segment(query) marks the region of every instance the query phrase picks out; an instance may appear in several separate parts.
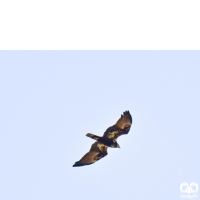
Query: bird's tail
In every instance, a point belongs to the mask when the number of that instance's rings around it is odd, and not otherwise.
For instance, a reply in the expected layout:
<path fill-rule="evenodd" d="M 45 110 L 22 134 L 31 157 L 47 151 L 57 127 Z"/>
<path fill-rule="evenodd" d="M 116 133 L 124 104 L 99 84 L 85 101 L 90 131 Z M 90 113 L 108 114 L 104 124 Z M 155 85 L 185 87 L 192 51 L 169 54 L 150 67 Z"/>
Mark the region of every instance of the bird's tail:
<path fill-rule="evenodd" d="M 101 137 L 91 134 L 91 133 L 87 133 L 86 136 L 96 140 L 97 140 Z"/>

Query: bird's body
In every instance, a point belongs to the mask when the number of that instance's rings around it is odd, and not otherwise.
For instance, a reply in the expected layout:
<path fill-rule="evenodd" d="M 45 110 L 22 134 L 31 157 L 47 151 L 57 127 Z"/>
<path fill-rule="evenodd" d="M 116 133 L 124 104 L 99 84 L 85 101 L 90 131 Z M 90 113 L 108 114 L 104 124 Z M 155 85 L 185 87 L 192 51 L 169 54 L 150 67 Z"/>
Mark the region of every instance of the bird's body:
<path fill-rule="evenodd" d="M 92 164 L 102 158 L 107 155 L 107 149 L 108 147 L 119 148 L 119 145 L 116 140 L 119 136 L 124 134 L 128 134 L 129 131 L 132 123 L 132 118 L 129 112 L 130 111 L 125 111 L 123 114 L 116 123 L 116 124 L 110 127 L 105 131 L 103 136 L 102 137 L 94 135 L 90 133 L 88 133 L 85 135 L 97 141 L 91 146 L 91 147 L 90 151 L 84 155 L 81 159 L 74 164 L 73 167 L 80 166 L 82 166 Z"/>
<path fill-rule="evenodd" d="M 115 147 L 116 142 L 117 143 L 115 139 L 110 139 L 105 137 L 101 137 L 94 135 L 90 133 L 87 133 L 86 136 L 87 136 L 98 141 L 100 143 L 105 145 L 109 147 Z"/>

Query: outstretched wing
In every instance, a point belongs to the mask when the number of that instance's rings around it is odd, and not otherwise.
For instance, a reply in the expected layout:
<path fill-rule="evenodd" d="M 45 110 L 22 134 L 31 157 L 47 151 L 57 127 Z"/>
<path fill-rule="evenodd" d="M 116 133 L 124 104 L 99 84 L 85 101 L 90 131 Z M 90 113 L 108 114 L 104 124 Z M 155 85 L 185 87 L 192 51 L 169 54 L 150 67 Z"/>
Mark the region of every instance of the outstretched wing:
<path fill-rule="evenodd" d="M 116 123 L 116 124 L 108 128 L 104 133 L 103 137 L 105 137 L 111 139 L 117 139 L 120 135 L 124 134 L 128 134 L 129 131 L 132 123 L 132 119 L 131 115 L 129 111 L 125 111 L 123 114 Z"/>
<path fill-rule="evenodd" d="M 82 166 L 92 164 L 107 155 L 107 149 L 108 147 L 98 142 L 95 142 L 91 147 L 90 151 L 83 156 L 79 161 L 75 162 L 76 163 L 72 166 L 75 167 Z"/>

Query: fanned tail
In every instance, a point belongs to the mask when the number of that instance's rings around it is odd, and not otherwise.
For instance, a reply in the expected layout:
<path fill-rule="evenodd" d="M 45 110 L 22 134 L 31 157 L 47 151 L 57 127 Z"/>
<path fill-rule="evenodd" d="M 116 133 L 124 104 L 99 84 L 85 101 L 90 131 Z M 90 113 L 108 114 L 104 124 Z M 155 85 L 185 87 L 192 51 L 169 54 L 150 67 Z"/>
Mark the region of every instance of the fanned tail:
<path fill-rule="evenodd" d="M 86 136 L 96 140 L 98 140 L 100 137 L 90 133 L 87 133 Z"/>

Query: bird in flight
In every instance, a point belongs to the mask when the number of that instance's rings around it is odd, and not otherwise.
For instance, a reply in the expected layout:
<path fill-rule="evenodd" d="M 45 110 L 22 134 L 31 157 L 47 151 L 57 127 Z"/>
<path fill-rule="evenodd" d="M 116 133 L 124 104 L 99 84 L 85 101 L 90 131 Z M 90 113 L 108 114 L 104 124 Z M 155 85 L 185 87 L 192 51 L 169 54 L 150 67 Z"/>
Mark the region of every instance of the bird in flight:
<path fill-rule="evenodd" d="M 103 136 L 102 137 L 88 133 L 85 135 L 87 136 L 95 140 L 96 140 L 96 142 L 92 144 L 90 151 L 84 155 L 81 159 L 74 164 L 73 167 L 77 167 L 81 166 L 88 165 L 92 164 L 104 157 L 108 154 L 107 151 L 108 147 L 116 148 L 120 148 L 119 144 L 117 142 L 117 138 L 122 135 L 124 134 L 128 134 L 129 131 L 132 123 L 132 119 L 131 115 L 129 111 L 125 111 L 114 125 L 110 127 L 105 131 Z"/>

